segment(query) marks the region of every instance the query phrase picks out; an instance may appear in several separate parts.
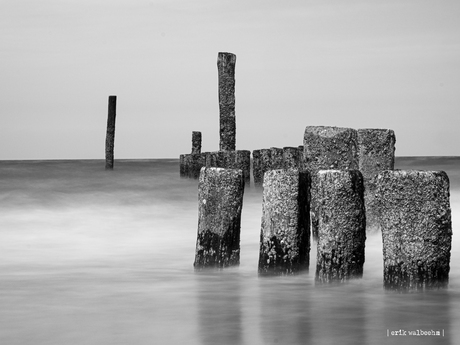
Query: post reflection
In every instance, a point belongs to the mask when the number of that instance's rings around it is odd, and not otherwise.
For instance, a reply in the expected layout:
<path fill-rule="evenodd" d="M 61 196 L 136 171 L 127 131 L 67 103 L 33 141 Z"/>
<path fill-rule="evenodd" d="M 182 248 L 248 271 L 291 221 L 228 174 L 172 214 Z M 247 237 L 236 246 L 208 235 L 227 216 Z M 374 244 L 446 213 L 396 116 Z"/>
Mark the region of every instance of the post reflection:
<path fill-rule="evenodd" d="M 311 337 L 311 325 L 312 311 L 309 306 L 310 296 L 310 291 L 305 285 L 305 281 L 302 276 L 273 277 L 260 277 L 259 282 L 260 310 L 260 328 L 261 338 L 264 344 L 309 344 Z M 303 288 L 298 288 L 300 284 Z"/>
<path fill-rule="evenodd" d="M 240 284 L 239 277 L 231 270 L 207 270 L 195 272 L 198 285 L 198 308 L 199 330 L 202 344 L 207 345 L 224 344 L 235 345 L 242 344 L 242 318 L 240 293 Z"/>

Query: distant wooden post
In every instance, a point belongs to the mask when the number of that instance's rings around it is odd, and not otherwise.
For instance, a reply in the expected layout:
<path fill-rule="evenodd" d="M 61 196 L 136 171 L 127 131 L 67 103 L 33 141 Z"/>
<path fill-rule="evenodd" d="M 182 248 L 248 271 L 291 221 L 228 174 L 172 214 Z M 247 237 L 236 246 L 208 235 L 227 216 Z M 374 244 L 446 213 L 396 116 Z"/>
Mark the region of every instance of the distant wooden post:
<path fill-rule="evenodd" d="M 270 148 L 271 154 L 271 164 L 270 169 L 273 170 L 282 169 L 284 168 L 283 155 L 283 150 L 282 148 L 272 147 Z"/>
<path fill-rule="evenodd" d="M 235 106 L 235 74 L 236 54 L 219 52 L 217 64 L 218 68 L 219 98 L 220 122 L 220 151 L 231 151 L 236 149 L 236 129 Z"/>
<path fill-rule="evenodd" d="M 261 186 L 262 184 L 262 176 L 261 157 L 260 150 L 253 150 L 252 154 L 253 158 L 253 175 L 254 185 L 257 186 Z"/>
<path fill-rule="evenodd" d="M 299 152 L 298 147 L 284 147 L 283 150 L 283 157 L 284 169 L 299 169 Z"/>
<path fill-rule="evenodd" d="M 107 125 L 106 144 L 105 153 L 106 161 L 105 170 L 113 170 L 114 160 L 114 146 L 115 130 L 116 108 L 116 102 L 117 96 L 111 95 L 113 96 L 109 96 L 108 103 L 108 116 Z"/>
<path fill-rule="evenodd" d="M 201 132 L 197 131 L 193 131 L 192 134 L 192 154 L 199 154 L 201 153 L 202 141 L 202 136 Z"/>

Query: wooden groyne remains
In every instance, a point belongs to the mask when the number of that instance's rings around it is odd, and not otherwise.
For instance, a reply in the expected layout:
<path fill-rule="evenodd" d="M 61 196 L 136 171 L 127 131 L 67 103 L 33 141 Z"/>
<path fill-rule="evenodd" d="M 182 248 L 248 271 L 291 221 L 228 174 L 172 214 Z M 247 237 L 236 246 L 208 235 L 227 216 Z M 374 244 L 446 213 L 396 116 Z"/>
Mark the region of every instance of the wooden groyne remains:
<path fill-rule="evenodd" d="M 219 121 L 219 130 L 220 136 L 219 151 L 207 152 L 201 152 L 201 132 L 192 132 L 192 150 L 190 154 L 184 154 L 180 155 L 180 175 L 183 177 L 198 179 L 202 167 L 215 167 L 233 169 L 242 169 L 246 185 L 250 185 L 250 151 L 246 150 L 236 150 L 236 126 L 235 103 L 235 76 L 236 54 L 220 52 L 217 59 L 218 75 L 218 81 Z M 199 141 L 199 150 L 197 150 L 198 146 Z"/>
<path fill-rule="evenodd" d="M 294 274 L 308 269 L 312 233 L 317 242 L 317 263 L 315 277 L 317 285 L 363 277 L 366 231 L 381 231 L 383 240 L 384 286 L 388 289 L 425 289 L 445 287 L 448 282 L 452 231 L 449 195 L 449 179 L 444 171 L 394 170 L 395 134 L 391 129 L 357 129 L 328 126 L 306 126 L 302 145 L 295 147 L 257 149 L 252 152 L 254 186 L 263 188 L 262 213 L 258 270 L 260 275 L 279 275 Z M 220 268 L 239 264 L 239 233 L 244 185 L 250 181 L 250 150 L 236 150 L 235 141 L 234 72 L 236 57 L 229 53 L 218 53 L 220 128 L 220 151 L 201 153 L 201 132 L 192 132 L 192 153 L 180 155 L 180 176 L 199 179 L 199 218 L 195 264 L 195 268 Z"/>
<path fill-rule="evenodd" d="M 117 96 L 111 95 L 113 96 L 109 96 L 108 103 L 108 108 L 107 131 L 106 135 L 105 156 L 105 162 L 106 160 L 105 169 L 108 170 L 113 170 L 114 164 L 114 148 L 115 130 L 116 110 L 116 106 Z"/>

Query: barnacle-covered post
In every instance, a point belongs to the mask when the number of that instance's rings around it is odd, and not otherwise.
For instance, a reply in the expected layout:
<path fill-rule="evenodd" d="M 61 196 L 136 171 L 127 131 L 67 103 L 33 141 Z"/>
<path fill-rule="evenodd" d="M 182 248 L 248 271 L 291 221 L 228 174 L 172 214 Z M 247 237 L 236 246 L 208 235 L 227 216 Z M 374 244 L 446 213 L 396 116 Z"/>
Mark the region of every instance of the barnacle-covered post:
<path fill-rule="evenodd" d="M 239 265 L 240 253 L 240 238 L 241 214 L 243 202 L 244 184 L 244 178 L 242 170 L 238 169 L 210 168 L 203 167 L 200 172 L 198 190 L 198 228 L 195 259 L 194 265 L 195 269 L 212 268 L 221 268 L 234 265 Z"/>
<path fill-rule="evenodd" d="M 375 204 L 375 191 L 377 186 L 376 182 L 378 173 L 384 170 L 393 170 L 395 158 L 395 145 L 396 139 L 394 131 L 390 129 L 357 129 L 359 169 L 363 176 L 365 191 L 364 196 L 366 212 L 367 231 L 378 228 L 377 219 L 378 210 Z"/>
<path fill-rule="evenodd" d="M 301 170 L 299 164 L 299 152 L 298 147 L 284 147 L 283 150 L 283 168 L 286 169 L 294 169 Z"/>
<path fill-rule="evenodd" d="M 382 233 L 384 269 L 384 285 L 386 289 L 407 290 L 419 290 L 443 287 L 447 286 L 450 267 L 450 258 L 452 234 L 451 213 L 449 197 L 449 180 L 447 175 L 444 171 L 387 170 L 380 173 L 377 178 L 376 205 L 379 211 L 378 222 Z"/>
<path fill-rule="evenodd" d="M 365 250 L 366 230 L 365 211 L 363 195 L 363 179 L 361 173 L 356 170 L 320 170 L 317 175 L 317 201 L 318 231 L 317 254 L 316 283 L 342 282 L 352 278 L 362 277 L 365 258 Z"/>
<path fill-rule="evenodd" d="M 355 129 L 338 127 L 318 126 L 307 126 L 304 135 L 304 169 L 310 172 L 312 177 L 311 190 L 311 219 L 313 236 L 316 237 L 318 220 L 317 213 L 316 189 L 317 185 L 317 172 L 320 170 L 334 169 L 335 170 L 358 170 L 357 145 L 357 133 Z"/>
<path fill-rule="evenodd" d="M 271 170 L 279 169 L 283 169 L 284 167 L 283 155 L 284 153 L 282 148 L 272 147 L 270 149 L 271 164 L 270 167 Z"/>
<path fill-rule="evenodd" d="M 263 211 L 261 228 L 259 262 L 258 269 L 260 274 L 276 275 L 293 274 L 309 267 L 310 237 L 308 200 L 309 186 L 309 177 L 307 173 L 292 169 L 283 170 L 270 170 L 265 173 L 263 185 Z"/>

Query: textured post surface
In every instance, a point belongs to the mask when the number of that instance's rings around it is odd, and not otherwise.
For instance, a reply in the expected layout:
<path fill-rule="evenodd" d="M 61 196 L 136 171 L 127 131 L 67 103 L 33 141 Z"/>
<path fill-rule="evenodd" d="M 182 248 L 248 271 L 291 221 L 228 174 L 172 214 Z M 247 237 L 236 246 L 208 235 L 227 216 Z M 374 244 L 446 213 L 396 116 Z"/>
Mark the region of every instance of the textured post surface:
<path fill-rule="evenodd" d="M 299 167 L 299 152 L 298 147 L 284 147 L 283 150 L 283 161 L 284 169 L 296 169 L 301 170 Z"/>
<path fill-rule="evenodd" d="M 365 201 L 366 211 L 367 230 L 373 229 L 377 229 L 377 211 L 375 201 L 376 180 L 378 173 L 384 170 L 394 170 L 395 148 L 396 137 L 393 130 L 389 129 L 358 129 L 357 133 L 358 149 L 359 169 L 363 175 L 365 191 L 364 197 Z"/>
<path fill-rule="evenodd" d="M 366 235 L 365 222 L 365 212 L 363 196 L 363 181 L 361 173 L 356 170 L 322 170 L 317 175 L 318 186 L 317 190 L 318 212 L 318 231 L 317 254 L 316 282 L 327 283 L 335 281 L 345 281 L 351 278 L 361 277 L 363 273 L 363 266 L 365 258 L 364 252 Z"/>
<path fill-rule="evenodd" d="M 105 168 L 107 170 L 113 170 L 114 162 L 114 147 L 115 131 L 116 109 L 116 104 L 117 96 L 109 96 L 108 103 L 108 112 L 107 129 L 106 138 L 105 157 L 106 161 Z"/>
<path fill-rule="evenodd" d="M 270 170 L 283 169 L 284 167 L 283 154 L 283 149 L 281 148 L 272 147 L 270 148 L 271 154 L 271 159 Z"/>
<path fill-rule="evenodd" d="M 388 170 L 380 173 L 377 178 L 376 202 L 379 209 L 379 223 L 382 232 L 384 265 L 384 286 L 389 289 L 410 289 L 439 288 L 447 285 L 450 266 L 450 256 L 452 232 L 450 203 L 449 198 L 449 180 L 447 174 L 442 171 Z"/>
<path fill-rule="evenodd" d="M 304 147 L 303 145 L 299 145 L 298 148 L 298 153 L 299 165 L 299 169 L 300 171 L 304 171 L 306 170 L 304 162 Z"/>
<path fill-rule="evenodd" d="M 201 132 L 197 131 L 193 131 L 192 134 L 192 154 L 200 154 L 201 152 L 202 140 L 202 136 Z"/>
<path fill-rule="evenodd" d="M 223 151 L 236 150 L 236 128 L 235 105 L 235 73 L 236 55 L 229 53 L 224 53 L 220 52 L 218 55 L 218 59 L 217 63 L 218 69 L 219 97 L 220 123 L 220 150 Z"/>
<path fill-rule="evenodd" d="M 262 176 L 262 168 L 261 155 L 260 150 L 253 150 L 252 154 L 253 158 L 253 167 L 252 172 L 253 170 L 253 175 L 254 185 L 257 186 L 261 186 L 262 184 L 263 177 Z"/>
<path fill-rule="evenodd" d="M 261 173 L 262 179 L 261 183 L 263 184 L 263 181 L 265 173 L 266 172 L 272 169 L 271 150 L 272 149 L 262 149 L 260 150 L 261 164 Z"/>
<path fill-rule="evenodd" d="M 312 190 L 311 211 L 312 231 L 315 238 L 317 234 L 317 209 L 316 194 L 315 190 L 317 185 L 317 171 L 331 169 L 340 170 L 358 170 L 357 141 L 357 134 L 356 130 L 349 128 L 318 126 L 307 126 L 305 130 L 304 139 L 304 158 L 303 163 L 306 170 L 310 172 L 312 178 L 312 182 L 311 186 Z"/>
<path fill-rule="evenodd" d="M 185 158 L 186 155 L 184 154 L 180 154 L 180 176 L 182 177 L 186 177 L 186 173 Z"/>
<path fill-rule="evenodd" d="M 250 182 L 250 160 L 251 152 L 247 150 L 236 150 L 236 160 L 234 165 L 233 168 L 237 169 L 241 169 L 243 172 L 243 176 L 245 181 L 245 185 L 249 186 Z"/>
<path fill-rule="evenodd" d="M 244 186 L 244 180 L 242 171 L 237 169 L 209 168 L 202 168 L 199 179 L 198 192 L 199 211 L 197 240 L 194 266 L 196 269 L 209 268 L 220 268 L 239 264 L 240 250 L 240 235 L 241 213 L 243 200 Z"/>
<path fill-rule="evenodd" d="M 308 269 L 309 262 L 310 238 L 308 200 L 309 177 L 307 173 L 300 173 L 296 170 L 272 170 L 265 173 L 263 187 L 263 210 L 260 240 L 259 269 L 259 274 L 291 274 L 303 269 Z"/>

